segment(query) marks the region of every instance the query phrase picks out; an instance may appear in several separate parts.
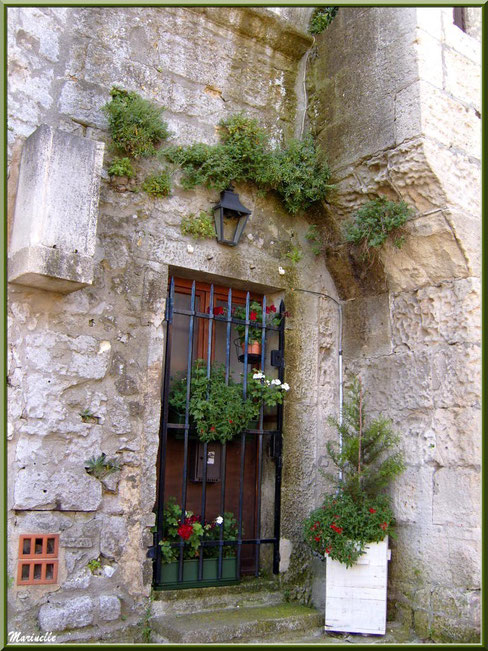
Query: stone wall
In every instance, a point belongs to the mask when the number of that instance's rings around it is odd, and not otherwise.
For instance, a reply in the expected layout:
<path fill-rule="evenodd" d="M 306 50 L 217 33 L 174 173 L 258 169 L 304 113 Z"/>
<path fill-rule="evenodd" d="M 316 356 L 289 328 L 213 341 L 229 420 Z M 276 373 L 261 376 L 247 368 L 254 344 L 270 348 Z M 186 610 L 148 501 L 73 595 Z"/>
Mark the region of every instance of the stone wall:
<path fill-rule="evenodd" d="M 328 152 L 337 191 L 329 210 L 329 242 L 327 263 L 345 304 L 344 350 L 347 374 L 359 373 L 368 392 L 369 412 L 391 418 L 402 437 L 407 469 L 392 489 L 399 531 L 390 566 L 390 609 L 422 636 L 440 640 L 479 640 L 480 540 L 480 71 L 480 43 L 453 25 L 452 9 L 420 8 L 341 8 L 331 26 L 318 39 L 309 78 L 309 118 L 319 141 Z M 407 240 L 400 251 L 388 244 L 380 254 L 380 262 L 369 266 L 361 262 L 341 240 L 340 227 L 362 203 L 380 194 L 396 200 L 404 199 L 415 208 L 415 216 L 407 225 Z"/>
<path fill-rule="evenodd" d="M 33 633 L 38 628 L 57 634 L 57 641 L 139 639 L 152 579 L 151 562 L 145 558 L 154 522 L 161 377 L 165 339 L 164 313 L 168 273 L 181 272 L 236 287 L 266 292 L 274 299 L 283 297 L 290 314 L 286 336 L 287 365 L 286 378 L 292 388 L 286 404 L 284 442 L 282 516 L 283 547 L 292 552 L 288 571 L 296 572 L 302 520 L 316 501 L 314 478 L 327 415 L 337 406 L 337 311 L 329 301 L 296 290 L 307 289 L 336 295 L 324 260 L 313 255 L 304 236 L 308 225 L 304 218 L 290 218 L 273 195 L 260 196 L 253 187 L 237 186 L 241 199 L 253 211 L 242 242 L 234 250 L 211 241 L 197 243 L 180 234 L 181 217 L 210 207 L 219 196 L 203 190 L 183 191 L 176 181 L 170 198 L 158 200 L 111 183 L 105 170 L 102 175 L 93 284 L 69 295 L 14 285 L 9 286 L 9 446 L 9 576 L 16 577 L 18 536 L 22 533 L 60 533 L 59 585 L 17 586 L 15 579 L 9 591 L 10 629 Z M 86 138 L 109 143 L 106 119 L 101 110 L 113 85 L 123 87 L 167 107 L 165 115 L 176 143 L 217 142 L 217 121 L 240 110 L 258 117 L 278 141 L 295 132 L 299 64 L 312 40 L 268 10 L 209 8 L 9 8 L 9 205 L 11 217 L 15 199 L 19 158 L 24 140 L 42 123 Z M 84 471 L 85 459 L 103 452 L 118 459 L 122 469 L 101 482 Z M 303 260 L 294 269 L 284 255 L 291 241 L 302 246 Z M 80 413 L 87 408 L 98 418 L 96 423 L 83 423 Z M 87 563 L 99 558 L 103 566 L 92 574 Z M 137 184 L 152 166 L 146 161 Z M 106 147 L 105 169 L 112 156 Z"/>

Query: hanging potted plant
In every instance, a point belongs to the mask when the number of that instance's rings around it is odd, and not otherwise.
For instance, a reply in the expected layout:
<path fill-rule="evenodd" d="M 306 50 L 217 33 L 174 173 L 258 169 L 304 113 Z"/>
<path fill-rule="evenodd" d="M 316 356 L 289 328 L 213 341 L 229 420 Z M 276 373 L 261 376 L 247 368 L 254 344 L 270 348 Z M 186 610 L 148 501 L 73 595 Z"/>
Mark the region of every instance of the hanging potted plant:
<path fill-rule="evenodd" d="M 259 362 L 261 357 L 262 335 L 262 330 L 261 326 L 263 322 L 263 309 L 261 304 L 256 301 L 252 301 L 249 306 L 249 322 L 259 324 L 259 326 L 249 325 L 248 330 L 247 346 L 248 362 L 253 363 Z M 278 313 L 274 304 L 270 304 L 266 309 L 265 326 L 279 326 L 285 314 Z M 238 340 L 242 350 L 242 356 L 238 358 L 244 362 L 246 325 L 239 323 L 235 325 L 238 336 Z M 244 321 L 246 320 L 246 306 L 238 306 L 233 308 L 232 316 L 237 319 Z"/>
<path fill-rule="evenodd" d="M 390 422 L 381 417 L 366 424 L 363 390 L 359 379 L 354 378 L 349 393 L 349 399 L 344 402 L 342 423 L 332 420 L 340 435 L 340 444 L 329 442 L 327 446 L 328 453 L 339 472 L 339 479 L 336 483 L 336 491 L 326 496 L 321 506 L 313 511 L 304 523 L 304 538 L 314 553 L 327 560 L 325 629 L 333 631 L 378 634 L 384 634 L 386 626 L 386 597 L 387 563 L 389 559 L 388 536 L 393 535 L 394 519 L 389 496 L 384 492 L 388 485 L 404 468 L 402 453 L 393 451 L 400 438 L 392 431 Z"/>

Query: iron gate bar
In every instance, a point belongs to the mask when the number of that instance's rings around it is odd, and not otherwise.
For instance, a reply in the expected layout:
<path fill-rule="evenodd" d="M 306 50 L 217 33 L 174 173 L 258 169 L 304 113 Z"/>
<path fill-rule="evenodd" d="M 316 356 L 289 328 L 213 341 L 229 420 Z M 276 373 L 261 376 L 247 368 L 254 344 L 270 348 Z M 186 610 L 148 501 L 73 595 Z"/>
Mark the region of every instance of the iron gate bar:
<path fill-rule="evenodd" d="M 210 380 L 211 368 L 212 344 L 212 334 L 214 311 L 213 312 L 214 302 L 214 287 L 211 283 L 209 309 L 210 318 L 208 324 L 207 358 L 207 380 Z M 205 440 L 203 448 L 203 466 L 202 489 L 201 514 L 201 521 L 203 527 L 205 525 L 206 507 L 206 495 L 207 473 L 208 449 L 208 444 Z M 198 570 L 198 581 L 203 580 L 203 549 L 201 545 L 200 548 Z M 207 401 L 209 396 L 207 392 Z"/>
<path fill-rule="evenodd" d="M 193 352 L 193 336 L 194 330 L 195 308 L 196 280 L 192 284 L 190 305 L 191 311 L 189 327 L 188 355 L 187 360 L 187 382 L 186 395 L 185 418 L 184 444 L 183 461 L 182 494 L 182 514 L 181 521 L 184 522 L 186 515 L 187 483 L 188 459 L 189 427 L 189 408 L 191 381 L 191 372 Z M 179 582 L 183 581 L 183 566 L 184 546 L 185 542 L 182 537 L 179 542 L 180 548 L 179 558 L 178 577 Z"/>
<path fill-rule="evenodd" d="M 196 281 L 192 281 L 190 310 L 175 308 L 175 279 L 171 276 L 166 311 L 167 330 L 164 380 L 162 391 L 162 415 L 160 429 L 159 470 L 159 489 L 158 493 L 155 568 L 155 586 L 161 585 L 162 567 L 161 548 L 158 543 L 163 537 L 165 525 L 164 520 L 164 506 L 168 429 L 184 430 L 184 438 L 181 516 L 183 522 L 186 515 L 190 426 L 189 405 L 191 394 L 191 371 L 193 356 L 195 325 L 195 319 L 208 319 L 207 378 L 210 378 L 213 334 L 213 322 L 218 321 L 226 323 L 226 341 L 225 380 L 228 385 L 230 378 L 230 357 L 232 324 L 244 324 L 244 354 L 243 399 L 247 397 L 248 371 L 249 367 L 248 350 L 250 328 L 261 328 L 261 370 L 264 374 L 266 355 L 266 334 L 268 330 L 278 332 L 280 352 L 284 352 L 284 302 L 281 301 L 279 312 L 281 318 L 279 326 L 266 325 L 266 297 L 262 297 L 262 322 L 250 321 L 250 291 L 246 295 L 245 320 L 232 317 L 232 289 L 227 290 L 227 316 L 214 315 L 214 285 L 210 284 L 210 305 L 208 313 L 196 311 Z M 255 545 L 255 575 L 259 575 L 260 563 L 260 549 L 262 544 L 273 544 L 273 573 L 279 573 L 279 536 L 281 496 L 281 459 L 283 411 L 282 405 L 278 405 L 277 416 L 277 430 L 264 430 L 264 403 L 260 404 L 258 430 L 242 430 L 240 459 L 238 540 L 224 541 L 223 526 L 220 527 L 219 541 L 200 541 L 200 548 L 198 571 L 198 581 L 207 584 L 203 579 L 203 560 L 205 547 L 219 547 L 217 580 L 222 580 L 224 547 L 236 547 L 237 573 L 236 579 L 240 578 L 240 566 L 242 545 Z M 174 313 L 189 317 L 185 424 L 168 423 L 168 414 L 171 364 L 172 326 Z M 243 513 L 244 479 L 246 452 L 246 438 L 248 434 L 257 435 L 257 478 L 255 510 L 255 538 L 243 540 Z M 275 478 L 274 538 L 261 538 L 263 455 L 263 438 L 265 434 L 270 436 L 270 441 L 273 445 L 276 469 Z M 220 514 L 225 514 L 227 446 L 223 442 L 221 460 L 221 479 Z M 201 518 L 204 525 L 206 513 L 208 444 L 204 442 L 204 461 L 202 485 Z M 185 541 L 182 539 L 169 545 L 179 549 L 178 566 L 178 583 L 183 583 L 184 553 Z M 282 383 L 284 378 L 284 369 L 280 366 L 278 374 Z"/>
<path fill-rule="evenodd" d="M 170 281 L 169 295 L 166 306 L 166 313 L 165 317 L 167 322 L 166 333 L 165 363 L 164 376 L 164 380 L 161 388 L 162 394 L 162 410 L 160 424 L 159 467 L 159 489 L 158 494 L 156 530 L 154 544 L 156 551 L 155 574 L 155 584 L 160 583 L 161 579 L 161 556 L 159 542 L 163 539 L 164 517 L 164 501 L 166 458 L 168 418 L 167 419 L 168 412 L 169 392 L 166 388 L 169 386 L 170 374 L 170 367 L 172 336 L 171 324 L 173 319 L 173 309 L 175 286 L 173 276 Z"/>
<path fill-rule="evenodd" d="M 276 470 L 275 479 L 275 497 L 274 520 L 274 533 L 275 541 L 273 551 L 273 573 L 278 574 L 280 558 L 279 549 L 280 522 L 281 502 L 282 455 L 282 440 L 283 410 L 283 405 L 279 403 L 277 414 L 277 422 L 279 434 L 274 437 Z M 279 313 L 281 317 L 279 327 L 279 347 L 284 357 L 284 336 L 285 314 L 283 299 L 280 303 Z M 284 380 L 284 363 L 279 368 L 278 375 L 281 382 Z"/>

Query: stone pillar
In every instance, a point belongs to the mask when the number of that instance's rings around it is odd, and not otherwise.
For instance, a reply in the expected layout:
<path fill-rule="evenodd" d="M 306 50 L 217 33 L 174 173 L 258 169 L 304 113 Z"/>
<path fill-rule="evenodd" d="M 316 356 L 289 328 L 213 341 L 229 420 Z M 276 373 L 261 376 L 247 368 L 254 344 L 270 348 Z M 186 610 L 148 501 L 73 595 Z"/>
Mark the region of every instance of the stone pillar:
<path fill-rule="evenodd" d="M 393 543 L 390 589 L 391 607 L 422 636 L 439 640 L 472 642 L 479 639 L 480 540 L 480 52 L 480 43 L 453 24 L 452 9 L 434 8 L 343 8 L 317 42 L 317 55 L 309 73 L 310 119 L 320 142 L 328 153 L 337 190 L 329 212 L 337 243 L 329 248 L 328 265 L 346 302 L 344 350 L 347 374 L 358 373 L 365 384 L 370 414 L 380 413 L 392 419 L 401 436 L 408 468 L 392 488 L 399 536 Z M 405 200 L 415 208 L 415 216 L 407 225 L 407 237 L 402 250 L 386 245 L 377 264 L 369 268 L 353 257 L 341 238 L 341 226 L 362 203 L 379 195 Z"/>

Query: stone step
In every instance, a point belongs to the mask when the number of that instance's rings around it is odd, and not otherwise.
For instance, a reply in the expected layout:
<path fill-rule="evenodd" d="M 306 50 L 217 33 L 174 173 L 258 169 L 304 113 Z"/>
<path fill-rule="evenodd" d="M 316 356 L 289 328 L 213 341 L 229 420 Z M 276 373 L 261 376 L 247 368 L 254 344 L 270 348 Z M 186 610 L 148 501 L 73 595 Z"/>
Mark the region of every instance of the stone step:
<path fill-rule="evenodd" d="M 150 618 L 150 625 L 154 634 L 151 641 L 162 643 L 196 643 L 200 644 L 211 643 L 221 643 L 246 642 L 251 639 L 268 637 L 277 634 L 293 631 L 307 631 L 324 625 L 324 615 L 311 608 L 291 603 L 283 603 L 272 606 L 259 606 L 202 612 L 182 615 L 167 615 Z"/>
<path fill-rule="evenodd" d="M 237 585 L 162 591 L 155 591 L 152 606 L 152 615 L 156 617 L 164 615 L 180 615 L 217 610 L 223 610 L 255 606 L 278 605 L 284 601 L 283 595 L 279 590 L 278 580 L 247 578 Z"/>

